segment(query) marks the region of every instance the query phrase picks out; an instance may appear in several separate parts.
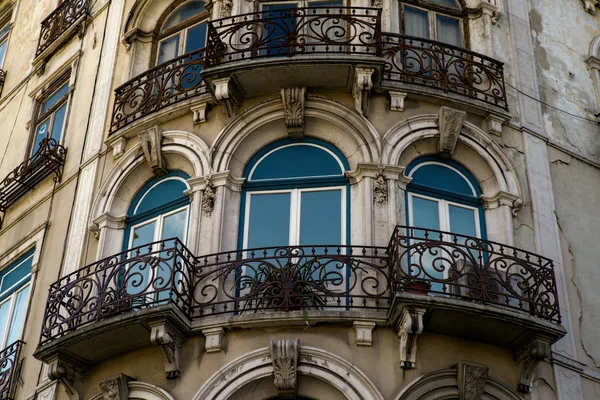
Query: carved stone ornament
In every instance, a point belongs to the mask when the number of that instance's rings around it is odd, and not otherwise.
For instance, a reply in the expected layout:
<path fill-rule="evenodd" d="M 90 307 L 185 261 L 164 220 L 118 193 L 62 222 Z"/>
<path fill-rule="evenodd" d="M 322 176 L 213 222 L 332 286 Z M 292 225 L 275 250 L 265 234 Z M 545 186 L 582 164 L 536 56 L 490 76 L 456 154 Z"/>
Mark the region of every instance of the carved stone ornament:
<path fill-rule="evenodd" d="M 439 153 L 445 153 L 450 155 L 453 153 L 463 126 L 464 120 L 466 116 L 466 112 L 457 110 L 446 106 L 440 107 L 438 124 L 439 126 L 440 138 L 438 148 Z"/>
<path fill-rule="evenodd" d="M 305 88 L 285 88 L 281 90 L 281 96 L 283 104 L 285 122 L 288 129 L 288 134 L 291 139 L 301 139 L 304 135 L 304 120 L 305 98 Z"/>
<path fill-rule="evenodd" d="M 235 81 L 230 76 L 225 78 L 217 79 L 213 80 L 214 88 L 214 93 L 215 99 L 223 104 L 227 117 L 230 118 L 236 114 L 236 111 L 242 101 L 242 96 L 241 91 Z"/>
<path fill-rule="evenodd" d="M 400 349 L 400 364 L 402 368 L 407 369 L 415 368 L 416 364 L 417 342 L 418 335 L 420 335 L 423 331 L 423 316 L 425 313 L 425 308 L 415 307 L 407 307 L 402 312 L 397 328 L 397 333 L 400 340 L 399 351 Z"/>
<path fill-rule="evenodd" d="M 582 0 L 583 4 L 584 10 L 590 14 L 594 15 L 596 10 L 596 8 L 599 4 L 597 0 Z"/>
<path fill-rule="evenodd" d="M 373 193 L 374 201 L 377 206 L 380 207 L 384 206 L 387 202 L 388 198 L 388 187 L 387 182 L 383 174 L 383 170 L 384 168 L 380 165 L 378 174 L 374 182 Z"/>
<path fill-rule="evenodd" d="M 371 6 L 377 8 L 382 8 L 383 4 L 383 0 L 372 0 L 371 2 Z"/>
<path fill-rule="evenodd" d="M 294 340 L 277 340 L 269 342 L 269 347 L 273 364 L 274 376 L 274 384 L 279 393 L 296 393 L 297 387 L 297 370 L 300 341 L 298 339 Z"/>
<path fill-rule="evenodd" d="M 128 400 L 129 396 L 129 392 L 128 383 L 133 379 L 125 374 L 120 374 L 119 376 L 102 379 L 99 384 L 102 396 L 102 400 Z"/>
<path fill-rule="evenodd" d="M 372 76 L 374 72 L 373 68 L 356 67 L 352 94 L 355 102 L 355 109 L 364 116 L 367 117 L 368 113 L 369 99 L 370 93 L 373 87 Z"/>
<path fill-rule="evenodd" d="M 407 93 L 403 92 L 395 91 L 391 91 L 389 92 L 390 100 L 390 111 L 396 111 L 400 112 L 404 111 L 404 106 L 405 100 L 407 96 Z"/>
<path fill-rule="evenodd" d="M 156 345 L 160 346 L 162 351 L 165 364 L 165 374 L 167 379 L 172 379 L 180 377 L 180 354 L 183 341 L 183 336 L 174 326 L 163 320 L 149 323 L 151 330 L 151 342 Z"/>
<path fill-rule="evenodd" d="M 139 131 L 138 135 L 143 153 L 145 158 L 155 175 L 160 176 L 164 175 L 167 173 L 161 151 L 162 135 L 162 128 L 158 124 L 148 129 L 140 132 Z"/>
<path fill-rule="evenodd" d="M 211 182 L 207 180 L 205 189 L 203 194 L 202 201 L 202 209 L 203 213 L 207 216 L 211 216 L 215 206 L 216 196 L 214 188 Z"/>
<path fill-rule="evenodd" d="M 220 11 L 220 17 L 223 18 L 231 17 L 233 5 L 233 0 L 222 0 L 222 3 Z"/>
<path fill-rule="evenodd" d="M 522 347 L 516 354 L 516 358 L 519 363 L 522 363 L 522 369 L 519 379 L 518 390 L 523 393 L 531 393 L 532 384 L 538 363 L 551 355 L 550 341 L 544 338 L 539 338 L 539 337 L 532 340 Z"/>
<path fill-rule="evenodd" d="M 490 366 L 474 363 L 464 361 L 460 361 L 456 366 L 458 373 L 459 400 L 481 400 L 487 379 L 489 374 Z"/>

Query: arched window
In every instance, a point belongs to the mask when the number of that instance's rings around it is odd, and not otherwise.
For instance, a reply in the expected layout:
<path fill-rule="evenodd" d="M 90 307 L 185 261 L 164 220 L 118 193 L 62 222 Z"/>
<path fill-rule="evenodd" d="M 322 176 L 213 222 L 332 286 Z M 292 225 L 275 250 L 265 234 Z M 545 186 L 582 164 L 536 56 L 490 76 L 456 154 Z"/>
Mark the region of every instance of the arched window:
<path fill-rule="evenodd" d="M 464 45 L 462 21 L 463 13 L 461 6 L 457 0 L 426 0 L 420 1 L 406 0 L 401 2 L 401 18 L 403 34 L 416 37 L 434 40 L 448 44 L 461 47 Z"/>
<path fill-rule="evenodd" d="M 157 64 L 163 63 L 176 57 L 205 47 L 207 26 L 206 22 L 209 14 L 205 7 L 204 2 L 200 0 L 189 0 L 179 4 L 164 19 L 160 25 L 157 40 L 157 55 L 156 60 Z"/>
<path fill-rule="evenodd" d="M 347 183 L 344 173 L 348 168 L 347 161 L 337 149 L 328 143 L 312 139 L 305 139 L 301 141 L 282 140 L 266 147 L 253 157 L 247 166 L 244 175 L 247 181 L 243 194 L 241 244 L 242 248 L 256 248 L 277 246 L 318 245 L 344 245 L 347 240 L 348 214 Z"/>
<path fill-rule="evenodd" d="M 187 236 L 189 213 L 189 198 L 183 192 L 189 188 L 185 180 L 189 177 L 181 172 L 171 172 L 165 176 L 153 179 L 144 186 L 135 197 L 128 211 L 127 222 L 124 245 L 124 249 L 130 249 L 150 243 L 171 238 L 178 238 L 185 244 Z"/>

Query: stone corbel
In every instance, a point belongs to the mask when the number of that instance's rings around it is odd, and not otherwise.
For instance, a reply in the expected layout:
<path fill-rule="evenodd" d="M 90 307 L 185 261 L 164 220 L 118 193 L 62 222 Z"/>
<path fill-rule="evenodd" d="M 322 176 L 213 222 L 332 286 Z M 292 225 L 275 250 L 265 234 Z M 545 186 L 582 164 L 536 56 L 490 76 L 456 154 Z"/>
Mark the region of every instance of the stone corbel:
<path fill-rule="evenodd" d="M 128 383 L 134 379 L 128 376 L 123 374 L 119 374 L 118 376 L 106 378 L 101 380 L 99 384 L 100 390 L 101 390 L 102 400 L 129 400 L 129 390 Z"/>
<path fill-rule="evenodd" d="M 118 140 L 111 144 L 111 145 L 113 149 L 113 158 L 116 159 L 120 158 L 125 152 L 127 140 L 123 137 L 120 137 Z"/>
<path fill-rule="evenodd" d="M 165 164 L 162 155 L 161 147 L 162 145 L 162 128 L 158 124 L 148 129 L 140 132 L 139 131 L 138 135 L 144 156 L 150 167 L 155 175 L 160 176 L 165 175 L 167 172 Z"/>
<path fill-rule="evenodd" d="M 95 238 L 98 239 L 101 231 L 106 228 L 117 230 L 118 229 L 124 229 L 126 220 L 126 216 L 116 217 L 112 215 L 107 212 L 94 219 L 88 228 L 94 233 Z"/>
<path fill-rule="evenodd" d="M 374 72 L 374 68 L 356 67 L 352 93 L 355 101 L 355 109 L 364 116 L 367 117 L 368 113 L 369 100 L 370 92 L 373 87 L 372 76 Z"/>
<path fill-rule="evenodd" d="M 498 193 L 492 196 L 481 196 L 482 201 L 485 209 L 494 209 L 498 208 L 502 206 L 506 206 L 510 208 L 512 213 L 513 217 L 516 217 L 518 212 L 523 204 L 522 200 L 516 195 L 503 191 L 499 191 Z"/>
<path fill-rule="evenodd" d="M 376 325 L 375 322 L 367 321 L 354 321 L 353 325 L 356 335 L 356 346 L 371 346 L 373 339 L 373 331 Z"/>
<path fill-rule="evenodd" d="M 443 154 L 452 155 L 456 146 L 466 116 L 466 112 L 457 110 L 446 106 L 441 106 L 439 112 L 439 116 L 438 123 L 440 135 L 438 147 L 438 152 Z"/>
<path fill-rule="evenodd" d="M 148 323 L 151 329 L 151 336 L 150 338 L 152 343 L 161 347 L 163 354 L 165 365 L 165 374 L 167 379 L 172 379 L 180 377 L 180 353 L 184 338 L 176 327 L 164 320 L 159 320 Z"/>
<path fill-rule="evenodd" d="M 537 366 L 543 360 L 551 356 L 550 340 L 544 338 L 536 337 L 527 343 L 518 350 L 515 355 L 515 359 L 522 364 L 521 375 L 520 373 L 518 388 L 519 391 L 526 394 L 531 392 L 531 388 Z"/>
<path fill-rule="evenodd" d="M 582 0 L 584 9 L 586 12 L 592 15 L 594 15 L 597 7 L 599 6 L 599 4 L 598 0 Z"/>
<path fill-rule="evenodd" d="M 389 91 L 390 101 L 390 111 L 396 111 L 400 112 L 404 111 L 404 106 L 405 98 L 407 97 L 407 93 L 405 92 L 393 91 Z"/>
<path fill-rule="evenodd" d="M 204 101 L 190 108 L 193 114 L 193 120 L 195 125 L 203 123 L 207 121 L 206 113 L 208 108 L 208 102 Z"/>
<path fill-rule="evenodd" d="M 459 400 L 481 400 L 486 382 L 489 374 L 490 367 L 491 366 L 464 361 L 459 361 L 454 367 L 459 371 L 457 372 L 458 378 Z"/>
<path fill-rule="evenodd" d="M 285 88 L 281 90 L 281 96 L 283 105 L 285 122 L 288 130 L 288 134 L 291 139 L 301 139 L 304 135 L 304 120 L 305 98 L 305 88 Z"/>
<path fill-rule="evenodd" d="M 230 76 L 225 78 L 216 79 L 213 81 L 214 87 L 214 94 L 215 98 L 218 102 L 222 103 L 228 118 L 233 117 L 242 101 L 242 95 L 240 90 L 234 80 Z"/>
<path fill-rule="evenodd" d="M 57 381 L 65 388 L 70 400 L 80 400 L 81 396 L 80 395 L 75 387 L 75 380 L 82 380 L 86 377 L 83 369 L 78 367 L 71 361 L 73 357 L 64 356 L 59 354 L 50 360 L 46 361 L 48 365 L 47 372 L 48 378 L 52 381 Z"/>
<path fill-rule="evenodd" d="M 401 316 L 397 325 L 397 333 L 400 340 L 399 351 L 400 349 L 400 364 L 402 368 L 407 369 L 415 368 L 416 364 L 417 344 L 417 338 L 423 331 L 423 316 L 426 312 L 425 308 L 415 307 L 406 307 L 402 312 Z"/>
<path fill-rule="evenodd" d="M 296 340 L 277 340 L 269 342 L 269 348 L 272 360 L 274 377 L 274 384 L 280 394 L 295 394 L 297 390 L 297 371 L 300 342 L 297 338 Z"/>
<path fill-rule="evenodd" d="M 206 329 L 202 330 L 202 333 L 205 337 L 205 349 L 207 353 L 219 352 L 223 350 L 223 341 L 225 332 L 223 328 L 219 327 L 220 328 L 214 328 Z"/>
<path fill-rule="evenodd" d="M 506 123 L 506 119 L 507 118 L 492 114 L 489 114 L 486 119 L 488 126 L 488 130 L 490 134 L 493 134 L 501 137 L 503 125 Z"/>

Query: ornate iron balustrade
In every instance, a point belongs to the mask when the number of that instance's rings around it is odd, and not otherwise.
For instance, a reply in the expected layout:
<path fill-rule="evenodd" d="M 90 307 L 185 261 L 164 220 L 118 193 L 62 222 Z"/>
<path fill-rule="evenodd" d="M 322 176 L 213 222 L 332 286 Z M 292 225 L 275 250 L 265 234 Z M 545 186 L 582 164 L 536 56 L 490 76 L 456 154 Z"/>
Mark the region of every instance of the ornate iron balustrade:
<path fill-rule="evenodd" d="M 26 193 L 31 190 L 51 174 L 55 174 L 54 181 L 59 182 L 62 177 L 62 168 L 66 157 L 67 149 L 60 145 L 53 138 L 46 138 L 40 142 L 38 150 L 27 160 L 21 164 L 7 175 L 0 183 L 0 212 L 4 212 L 22 196 Z"/>
<path fill-rule="evenodd" d="M 42 328 L 41 342 L 57 337 L 81 327 L 108 317 L 163 304 L 173 304 L 187 316 L 190 312 L 190 294 L 189 272 L 195 259 L 184 245 L 177 239 L 169 239 L 134 248 L 103 259 L 65 276 L 50 286 Z"/>
<path fill-rule="evenodd" d="M 519 310 L 552 322 L 560 323 L 560 316 L 557 290 L 553 266 L 553 262 L 549 259 L 523 250 L 482 239 L 440 231 L 399 226 L 395 229 L 390 244 L 394 251 L 393 257 L 395 290 L 438 295 L 487 304 L 495 304 Z"/>
<path fill-rule="evenodd" d="M 57 7 L 51 14 L 42 21 L 41 26 L 41 30 L 36 54 L 36 58 L 49 47 L 64 33 L 74 24 L 88 13 L 89 0 L 65 0 L 62 4 Z"/>
<path fill-rule="evenodd" d="M 344 55 L 359 54 L 375 54 L 381 34 L 381 10 L 376 8 L 344 7 L 307 7 L 283 10 L 258 12 L 238 15 L 209 22 L 208 27 L 207 62 L 211 66 L 223 64 L 228 62 L 265 57 L 322 54 L 340 54 Z"/>
<path fill-rule="evenodd" d="M 0 352 L 0 400 L 13 400 L 15 392 L 18 375 L 20 368 L 20 353 L 24 344 L 22 341 L 16 341 L 8 346 Z"/>
<path fill-rule="evenodd" d="M 204 49 L 200 49 L 186 54 L 159 65 L 135 77 L 115 90 L 115 100 L 111 124 L 111 133 L 137 120 L 175 103 L 208 92 L 207 88 L 200 74 L 205 60 Z"/>
<path fill-rule="evenodd" d="M 1 68 L 0 71 L 0 94 L 1 94 L 3 86 L 4 86 L 5 78 L 6 78 L 6 74 Z"/>
<path fill-rule="evenodd" d="M 384 72 L 383 81 L 413 84 L 432 88 L 458 94 L 506 109 L 508 109 L 504 79 L 503 63 L 483 55 L 464 49 L 432 40 L 384 32 L 382 36 L 381 53 L 386 61 Z"/>

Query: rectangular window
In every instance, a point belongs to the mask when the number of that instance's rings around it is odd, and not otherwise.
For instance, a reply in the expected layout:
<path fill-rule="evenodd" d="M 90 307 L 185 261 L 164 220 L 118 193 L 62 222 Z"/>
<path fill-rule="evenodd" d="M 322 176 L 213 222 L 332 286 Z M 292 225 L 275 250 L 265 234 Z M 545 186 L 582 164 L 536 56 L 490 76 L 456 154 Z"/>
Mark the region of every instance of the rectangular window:
<path fill-rule="evenodd" d="M 0 348 L 3 349 L 20 339 L 26 315 L 29 297 L 31 272 L 34 250 L 32 249 L 15 261 L 0 271 Z"/>
<path fill-rule="evenodd" d="M 41 101 L 39 105 L 37 115 L 35 119 L 36 123 L 34 132 L 34 136 L 30 154 L 35 154 L 39 149 L 44 139 L 53 138 L 57 143 L 61 144 L 66 123 L 68 104 L 68 99 L 70 91 L 69 82 L 61 82 L 61 84 L 54 86 L 54 90 L 50 91 Z"/>

